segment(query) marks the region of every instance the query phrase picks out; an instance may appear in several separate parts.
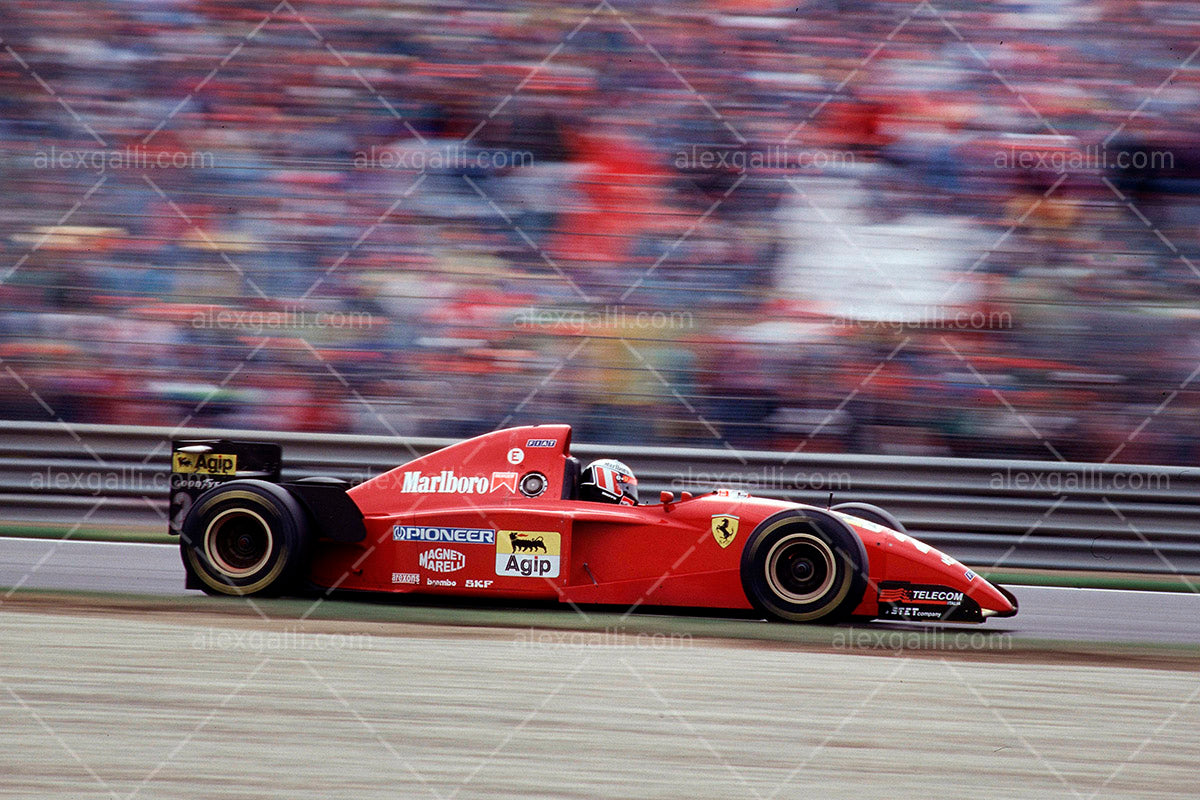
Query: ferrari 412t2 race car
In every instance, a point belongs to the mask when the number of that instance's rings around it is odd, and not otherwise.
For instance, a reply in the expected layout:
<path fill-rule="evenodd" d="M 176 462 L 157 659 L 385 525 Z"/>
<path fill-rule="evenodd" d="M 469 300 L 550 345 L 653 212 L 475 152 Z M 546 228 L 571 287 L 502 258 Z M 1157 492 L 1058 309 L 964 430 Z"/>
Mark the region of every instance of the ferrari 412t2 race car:
<path fill-rule="evenodd" d="M 702 494 L 662 492 L 656 505 L 638 502 L 635 476 L 620 462 L 605 459 L 584 467 L 569 451 L 571 428 L 561 424 L 503 429 L 438 450 L 353 487 L 335 478 L 310 478 L 280 483 L 280 445 L 226 440 L 176 441 L 172 451 L 171 530 L 180 537 L 188 587 L 225 595 L 287 594 L 331 590 L 466 596 L 480 600 L 551 600 L 578 604 L 754 610 L 769 618 L 800 622 L 870 619 L 976 622 L 1016 614 L 1017 600 L 951 557 L 907 535 L 896 519 L 872 505 L 849 503 L 827 509 L 720 489 Z"/>

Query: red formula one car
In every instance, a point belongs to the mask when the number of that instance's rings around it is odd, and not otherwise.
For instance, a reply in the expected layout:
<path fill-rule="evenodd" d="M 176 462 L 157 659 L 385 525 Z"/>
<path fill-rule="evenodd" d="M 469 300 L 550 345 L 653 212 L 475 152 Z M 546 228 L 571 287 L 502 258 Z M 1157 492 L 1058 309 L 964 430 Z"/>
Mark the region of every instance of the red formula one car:
<path fill-rule="evenodd" d="M 171 531 L 178 534 L 189 587 L 226 595 L 278 594 L 316 589 L 465 596 L 480 599 L 546 599 L 579 604 L 756 610 L 766 617 L 799 622 L 830 622 L 849 618 L 973 622 L 1016 614 L 1016 599 L 949 556 L 905 534 L 901 525 L 879 508 L 853 503 L 826 509 L 722 489 L 699 495 L 662 493 L 657 504 L 638 503 L 635 477 L 622 463 L 606 459 L 585 467 L 569 452 L 570 426 L 546 425 L 499 430 L 434 452 L 353 487 L 334 478 L 309 478 L 281 484 L 279 445 L 224 440 L 174 442 Z"/>

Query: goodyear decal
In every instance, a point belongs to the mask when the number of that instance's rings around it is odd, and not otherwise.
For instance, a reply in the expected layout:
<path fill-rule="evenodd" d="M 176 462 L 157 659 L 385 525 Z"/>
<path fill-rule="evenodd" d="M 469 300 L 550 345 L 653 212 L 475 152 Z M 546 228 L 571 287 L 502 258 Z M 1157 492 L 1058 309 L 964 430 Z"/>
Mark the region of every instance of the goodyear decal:
<path fill-rule="evenodd" d="M 237 470 L 237 455 L 216 454 L 210 453 L 196 454 L 181 452 L 173 452 L 172 471 L 176 473 L 191 474 L 224 475 L 234 475 Z"/>
<path fill-rule="evenodd" d="M 558 532 L 503 530 L 497 532 L 496 543 L 496 574 L 502 576 L 555 578 L 560 573 L 561 536 Z"/>

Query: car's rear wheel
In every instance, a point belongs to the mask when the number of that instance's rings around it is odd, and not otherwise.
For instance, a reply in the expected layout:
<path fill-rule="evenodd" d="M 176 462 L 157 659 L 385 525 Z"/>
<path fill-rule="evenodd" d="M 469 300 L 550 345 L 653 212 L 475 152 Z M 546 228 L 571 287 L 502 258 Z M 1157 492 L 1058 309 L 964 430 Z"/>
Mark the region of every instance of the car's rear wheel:
<path fill-rule="evenodd" d="M 862 543 L 844 524 L 831 516 L 809 516 L 785 515 L 768 519 L 752 534 L 743 553 L 741 567 L 743 586 L 752 604 L 770 618 L 796 622 L 836 622 L 846 618 L 861 601 L 866 587 L 867 561 Z"/>
<path fill-rule="evenodd" d="M 307 565 L 309 532 L 305 513 L 296 500 L 284 488 L 263 481 L 242 480 L 225 483 L 201 495 L 189 511 L 183 523 L 180 546 L 185 567 L 196 584 L 209 594 L 240 595 L 280 594 L 297 586 Z"/>

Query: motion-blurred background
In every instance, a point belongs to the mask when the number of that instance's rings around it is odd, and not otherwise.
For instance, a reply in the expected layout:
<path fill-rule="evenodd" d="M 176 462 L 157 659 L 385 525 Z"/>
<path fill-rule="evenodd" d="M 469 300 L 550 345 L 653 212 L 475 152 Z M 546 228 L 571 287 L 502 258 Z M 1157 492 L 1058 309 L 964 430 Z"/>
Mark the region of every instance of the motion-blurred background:
<path fill-rule="evenodd" d="M 1184 2 L 1034 0 L 971 2 L 600 2 L 419 3 L 348 0 L 213 2 L 198 0 L 6 0 L 0 7 L 0 418 L 462 436 L 525 422 L 569 421 L 583 440 L 884 453 L 1183 463 L 1199 462 L 1200 94 L 1200 5 Z"/>

